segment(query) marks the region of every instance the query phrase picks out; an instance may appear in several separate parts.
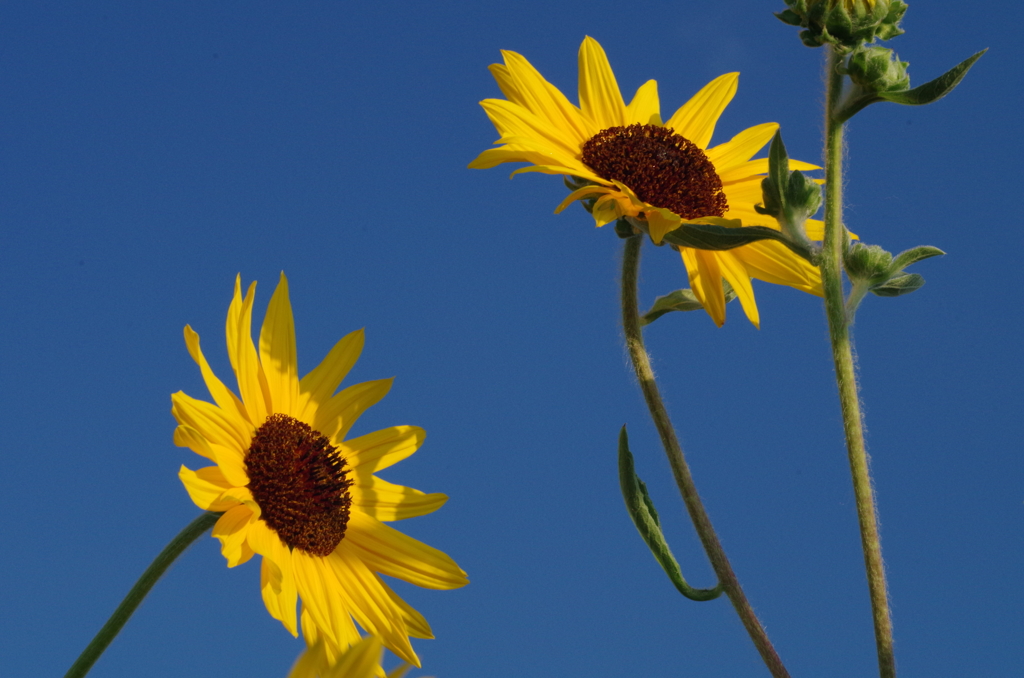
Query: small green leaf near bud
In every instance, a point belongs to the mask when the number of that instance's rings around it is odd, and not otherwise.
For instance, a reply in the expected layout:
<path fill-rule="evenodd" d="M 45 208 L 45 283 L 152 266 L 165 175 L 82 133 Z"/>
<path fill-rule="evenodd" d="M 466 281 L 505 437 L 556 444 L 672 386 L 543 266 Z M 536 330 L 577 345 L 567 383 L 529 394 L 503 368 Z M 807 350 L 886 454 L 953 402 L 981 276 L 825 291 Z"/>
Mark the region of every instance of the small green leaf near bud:
<path fill-rule="evenodd" d="M 906 105 L 922 105 L 934 102 L 951 92 L 962 80 L 973 65 L 988 49 L 978 52 L 937 78 L 913 89 L 875 90 L 862 87 L 855 81 L 855 87 L 839 106 L 834 114 L 835 120 L 839 122 L 845 121 L 870 104 L 885 101 Z M 905 73 L 906 63 L 900 62 Z M 852 62 L 847 64 L 847 70 L 853 65 Z M 908 77 L 906 88 L 910 85 Z"/>
<path fill-rule="evenodd" d="M 691 289 L 681 289 L 657 298 L 651 308 L 640 317 L 641 326 L 646 326 L 666 314 L 677 311 L 682 312 L 700 310 L 704 308 Z M 728 281 L 722 279 L 726 304 L 736 298 L 736 293 Z"/>
<path fill-rule="evenodd" d="M 937 78 L 915 88 L 901 91 L 883 92 L 879 94 L 882 99 L 905 105 L 924 105 L 938 100 L 953 90 L 960 82 L 973 65 L 987 50 L 987 48 L 973 55 Z"/>
<path fill-rule="evenodd" d="M 875 295 L 885 297 L 895 297 L 914 292 L 924 285 L 925 281 L 923 277 L 917 274 L 903 274 L 890 279 L 885 284 L 873 287 L 869 290 Z"/>
<path fill-rule="evenodd" d="M 898 272 L 915 263 L 931 257 L 943 255 L 946 253 L 939 248 L 928 246 L 919 246 L 900 253 L 893 259 L 891 271 L 894 273 Z"/>

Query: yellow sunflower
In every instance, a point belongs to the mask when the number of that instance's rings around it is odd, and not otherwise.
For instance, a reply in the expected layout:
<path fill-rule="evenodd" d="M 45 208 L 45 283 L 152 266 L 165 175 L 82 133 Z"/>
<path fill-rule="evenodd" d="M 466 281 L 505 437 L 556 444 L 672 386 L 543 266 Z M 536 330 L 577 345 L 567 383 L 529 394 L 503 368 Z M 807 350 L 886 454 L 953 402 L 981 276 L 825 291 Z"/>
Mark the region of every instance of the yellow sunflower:
<path fill-rule="evenodd" d="M 526 162 L 531 164 L 512 173 L 537 172 L 568 175 L 589 183 L 570 194 L 555 212 L 576 200 L 593 200 L 592 213 L 598 227 L 626 216 L 645 229 L 656 244 L 682 223 L 706 223 L 728 226 L 759 225 L 779 229 L 776 220 L 757 213 L 753 207 L 762 200 L 760 184 L 768 168 L 768 159 L 750 159 L 770 141 L 779 125 L 769 122 L 741 131 L 729 141 L 709 148 L 716 122 L 737 91 L 738 73 L 729 73 L 714 79 L 663 123 L 660 113 L 656 81 L 650 80 L 639 88 L 630 104 L 625 104 L 603 48 L 595 40 L 586 36 L 579 52 L 579 108 L 573 104 L 520 54 L 503 50 L 504 63 L 489 67 L 506 99 L 488 99 L 480 102 L 500 135 L 496 148 L 484 151 L 469 166 L 483 170 L 507 162 Z M 692 290 L 719 327 L 725 322 L 724 278 L 731 284 L 752 324 L 759 324 L 751 277 L 821 295 L 820 271 L 776 241 L 763 240 L 734 249 L 716 252 L 677 246 L 688 273 Z M 808 236 L 820 240 L 824 226 L 817 221 L 808 221 Z M 814 165 L 790 160 L 790 169 L 817 169 Z"/>
<path fill-rule="evenodd" d="M 392 379 L 356 384 L 334 393 L 362 351 L 363 331 L 356 331 L 341 339 L 317 367 L 300 379 L 297 368 L 295 334 L 286 278 L 283 273 L 269 304 L 256 348 L 251 333 L 255 281 L 243 298 L 239 275 L 225 325 L 228 354 L 238 385 L 238 396 L 218 379 L 202 354 L 198 335 L 188 326 L 183 330 L 188 351 L 199 367 L 214 404 L 178 392 L 172 395 L 172 412 L 178 423 L 173 440 L 217 464 L 194 471 L 182 466 L 179 476 L 193 501 L 202 509 L 224 513 L 213 528 L 229 567 L 240 565 L 259 553 L 261 557 L 261 590 L 267 610 L 296 636 L 299 618 L 307 644 L 321 642 L 330 661 L 361 639 L 354 621 L 406 662 L 420 665 L 408 638 L 433 638 L 427 621 L 383 582 L 380 573 L 427 588 L 452 589 L 467 584 L 466 575 L 449 556 L 383 524 L 433 512 L 447 501 L 445 494 L 428 494 L 379 479 L 374 474 L 415 453 L 426 435 L 419 427 L 397 426 L 347 440 L 346 435 L 359 416 L 388 393 Z"/>

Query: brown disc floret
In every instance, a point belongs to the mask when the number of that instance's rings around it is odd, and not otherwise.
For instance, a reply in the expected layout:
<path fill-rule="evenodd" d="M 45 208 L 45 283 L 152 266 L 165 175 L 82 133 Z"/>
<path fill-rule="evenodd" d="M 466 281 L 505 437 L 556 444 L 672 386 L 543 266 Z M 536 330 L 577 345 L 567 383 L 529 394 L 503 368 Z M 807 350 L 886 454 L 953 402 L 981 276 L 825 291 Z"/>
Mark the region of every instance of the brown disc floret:
<path fill-rule="evenodd" d="M 249 480 L 249 488 L 261 510 L 261 517 L 288 547 L 321 557 L 329 555 L 343 539 L 349 518 L 351 499 L 348 489 L 352 483 L 345 471 L 346 462 L 326 437 L 306 424 L 284 414 L 273 414 L 257 429 L 245 457 L 245 465 Z"/>
<path fill-rule="evenodd" d="M 722 182 L 709 158 L 696 144 L 668 128 L 654 125 L 633 124 L 604 129 L 586 142 L 582 150 L 582 161 L 604 179 L 618 181 L 633 191 L 638 198 L 651 205 L 668 209 L 684 219 L 724 215 L 728 208 Z"/>

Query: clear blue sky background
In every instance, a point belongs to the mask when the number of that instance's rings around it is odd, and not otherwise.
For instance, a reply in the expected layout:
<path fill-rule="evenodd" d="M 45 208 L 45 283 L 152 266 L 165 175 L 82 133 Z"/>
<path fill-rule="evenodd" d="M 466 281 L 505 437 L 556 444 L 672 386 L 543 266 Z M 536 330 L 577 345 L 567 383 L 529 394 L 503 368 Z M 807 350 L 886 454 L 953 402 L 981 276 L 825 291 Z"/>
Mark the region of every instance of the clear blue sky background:
<path fill-rule="evenodd" d="M 451 496 L 440 512 L 400 524 L 401 529 L 453 555 L 472 582 L 452 593 L 395 587 L 432 622 L 437 640 L 415 642 L 427 673 L 445 678 L 489 676 L 766 676 L 727 602 L 693 603 L 677 595 L 641 542 L 622 506 L 615 469 L 615 437 L 623 422 L 683 570 L 696 585 L 712 585 L 711 574 L 686 518 L 624 357 L 616 295 L 621 242 L 577 207 L 552 215 L 565 190 L 557 177 L 468 170 L 466 164 L 497 137 L 476 102 L 500 94 L 486 69 L 504 48 L 519 51 L 575 100 L 577 48 L 587 33 L 603 43 L 627 96 L 650 77 L 659 81 L 663 111 L 672 111 L 712 77 L 740 70 L 740 92 L 720 121 L 716 142 L 758 122 L 779 121 L 793 158 L 820 160 L 821 52 L 802 47 L 794 30 L 771 17 L 782 2 L 417 3 L 377 2 L 6 2 L 0 11 L 0 405 L 4 463 L 0 472 L 0 670 L 6 676 L 61 676 L 150 560 L 198 512 L 175 477 L 179 466 L 200 460 L 171 441 L 170 393 L 206 394 L 181 337 L 186 322 L 199 332 L 216 370 L 229 374 L 221 336 L 234 277 L 257 281 L 259 319 L 281 269 L 290 277 L 302 372 L 310 370 L 340 336 L 365 326 L 367 346 L 351 380 L 397 377 L 391 394 L 359 421 L 357 434 L 396 424 L 422 425 L 430 435 L 419 453 L 383 474 L 387 479 Z M 929 284 L 909 298 L 865 300 L 855 326 L 860 370 L 892 598 L 898 661 L 903 677 L 1024 675 L 1024 465 L 1021 416 L 1020 30 L 1024 16 L 1018 3 L 969 4 L 913 1 L 896 48 L 920 84 L 983 47 L 992 48 L 953 96 L 926 108 L 875 105 L 854 119 L 849 135 L 848 222 L 864 239 L 894 250 L 930 243 L 950 253 L 917 266 Z M 759 283 L 762 330 L 752 328 L 734 304 L 722 330 L 701 313 L 667 316 L 648 329 L 648 343 L 706 503 L 742 582 L 794 676 L 864 677 L 876 671 L 868 599 L 820 299 Z M 256 562 L 228 571 L 213 539 L 205 538 L 176 563 L 91 675 L 284 677 L 301 646 L 262 608 Z M 641 292 L 645 304 L 687 282 L 674 253 L 647 247 Z"/>

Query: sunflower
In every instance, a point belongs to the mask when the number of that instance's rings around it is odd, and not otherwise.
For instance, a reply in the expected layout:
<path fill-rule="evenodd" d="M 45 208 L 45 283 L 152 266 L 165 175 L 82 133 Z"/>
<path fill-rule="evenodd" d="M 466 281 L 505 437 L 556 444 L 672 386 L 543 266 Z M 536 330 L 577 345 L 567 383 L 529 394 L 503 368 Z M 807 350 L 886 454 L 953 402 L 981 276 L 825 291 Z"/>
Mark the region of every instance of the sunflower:
<path fill-rule="evenodd" d="M 466 575 L 449 556 L 383 524 L 433 512 L 447 501 L 445 494 L 428 494 L 379 479 L 374 474 L 415 453 L 426 435 L 419 427 L 397 426 L 350 439 L 345 437 L 359 416 L 388 393 L 392 379 L 354 384 L 334 394 L 363 349 L 363 331 L 356 331 L 341 339 L 317 367 L 300 380 L 297 369 L 295 333 L 286 277 L 282 274 L 267 310 L 256 349 L 250 332 L 256 282 L 243 297 L 238 276 L 226 323 L 227 353 L 238 383 L 238 396 L 216 377 L 200 349 L 199 336 L 187 325 L 184 330 L 187 349 L 199 367 L 214 403 L 197 400 L 181 392 L 172 395 L 172 413 L 178 422 L 173 441 L 216 463 L 194 471 L 182 466 L 179 476 L 193 501 L 202 509 L 223 514 L 212 530 L 230 567 L 240 565 L 257 554 L 261 556 L 261 590 L 268 612 L 297 637 L 299 622 L 308 645 L 321 642 L 330 661 L 361 638 L 354 621 L 404 661 L 420 665 L 408 638 L 433 638 L 427 621 L 383 582 L 380 573 L 427 588 L 452 589 L 467 584 Z"/>
<path fill-rule="evenodd" d="M 503 50 L 504 63 L 489 67 L 506 99 L 487 99 L 480 103 L 500 135 L 495 148 L 484 151 L 468 166 L 483 169 L 507 162 L 531 163 L 512 173 L 535 172 L 566 175 L 585 185 L 572 192 L 555 210 L 559 212 L 575 200 L 586 200 L 598 227 L 624 217 L 645 229 L 656 244 L 661 244 L 665 235 L 685 223 L 779 227 L 775 220 L 757 213 L 753 206 L 762 200 L 760 183 L 768 169 L 768 159 L 750 159 L 770 141 L 779 125 L 769 122 L 741 131 L 729 141 L 709 148 L 716 123 L 737 90 L 738 72 L 716 77 L 663 123 L 660 113 L 657 83 L 652 79 L 640 87 L 629 105 L 625 104 L 604 51 L 595 39 L 586 36 L 579 52 L 579 108 L 573 104 L 520 54 Z M 778 242 L 763 240 L 731 250 L 709 251 L 677 246 L 689 276 L 691 289 L 719 327 L 726 321 L 723 279 L 731 283 L 750 322 L 760 325 L 751 277 L 821 295 L 820 271 Z M 808 236 L 820 240 L 824 226 L 817 221 L 808 221 Z M 790 169 L 816 169 L 815 165 L 791 160 Z"/>

